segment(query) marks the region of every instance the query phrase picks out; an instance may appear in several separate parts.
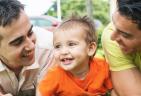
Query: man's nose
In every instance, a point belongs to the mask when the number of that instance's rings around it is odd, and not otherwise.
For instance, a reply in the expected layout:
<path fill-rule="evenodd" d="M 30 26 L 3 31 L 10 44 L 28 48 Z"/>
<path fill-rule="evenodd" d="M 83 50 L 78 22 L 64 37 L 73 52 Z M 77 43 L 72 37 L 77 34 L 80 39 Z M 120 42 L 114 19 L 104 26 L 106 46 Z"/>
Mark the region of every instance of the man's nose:
<path fill-rule="evenodd" d="M 35 40 L 31 38 L 28 38 L 27 36 L 26 43 L 25 50 L 31 50 L 35 48 Z"/>
<path fill-rule="evenodd" d="M 117 32 L 113 32 L 111 36 L 111 40 L 115 41 L 119 41 L 120 39 L 120 37 L 118 33 Z"/>

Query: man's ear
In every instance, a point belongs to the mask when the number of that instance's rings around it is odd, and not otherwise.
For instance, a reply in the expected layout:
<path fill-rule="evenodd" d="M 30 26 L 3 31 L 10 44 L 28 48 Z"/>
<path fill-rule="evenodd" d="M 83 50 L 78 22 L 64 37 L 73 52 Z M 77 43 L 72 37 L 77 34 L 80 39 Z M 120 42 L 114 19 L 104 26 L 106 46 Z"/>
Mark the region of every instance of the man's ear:
<path fill-rule="evenodd" d="M 89 45 L 88 56 L 93 56 L 95 53 L 96 52 L 97 46 L 96 42 L 91 42 Z"/>

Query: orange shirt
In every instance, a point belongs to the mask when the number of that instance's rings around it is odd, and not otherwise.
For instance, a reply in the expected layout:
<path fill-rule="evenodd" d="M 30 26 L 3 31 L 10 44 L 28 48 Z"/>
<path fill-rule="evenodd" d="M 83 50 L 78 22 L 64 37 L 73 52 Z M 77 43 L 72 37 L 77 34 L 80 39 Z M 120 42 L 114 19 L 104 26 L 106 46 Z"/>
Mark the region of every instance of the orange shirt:
<path fill-rule="evenodd" d="M 112 89 L 112 84 L 110 78 L 108 65 L 105 60 L 99 59 L 94 59 L 94 60 L 90 62 L 90 70 L 87 75 L 85 79 L 83 80 L 81 80 L 75 77 L 73 77 L 71 73 L 65 71 L 59 67 L 53 68 L 55 69 L 50 70 L 43 80 L 40 82 L 38 87 L 40 92 L 41 96 L 91 96 L 104 95 L 108 90 Z"/>

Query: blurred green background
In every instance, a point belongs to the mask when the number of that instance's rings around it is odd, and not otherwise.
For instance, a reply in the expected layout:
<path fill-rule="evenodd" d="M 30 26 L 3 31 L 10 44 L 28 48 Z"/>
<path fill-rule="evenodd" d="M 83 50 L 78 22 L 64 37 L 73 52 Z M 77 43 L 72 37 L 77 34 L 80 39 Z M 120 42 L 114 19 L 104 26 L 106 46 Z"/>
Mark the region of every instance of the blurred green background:
<path fill-rule="evenodd" d="M 62 21 L 65 17 L 66 18 L 71 15 L 73 14 L 71 13 L 76 13 L 80 16 L 89 15 L 87 8 L 91 8 L 90 12 L 91 14 L 91 18 L 94 20 L 99 21 L 95 23 L 98 23 L 99 22 L 98 28 L 96 28 L 97 30 L 96 29 L 98 36 L 98 49 L 96 55 L 96 57 L 104 58 L 104 53 L 102 49 L 101 40 L 101 36 L 102 32 L 105 27 L 110 21 L 110 9 L 109 0 L 60 0 L 61 10 Z M 56 4 L 57 5 L 55 1 L 54 0 L 54 5 L 44 14 L 46 15 L 50 15 L 56 17 L 57 17 L 57 8 Z M 90 2 L 89 4 L 87 3 Z"/>
<path fill-rule="evenodd" d="M 87 5 L 89 8 L 92 4 L 92 13 L 93 18 L 100 20 L 103 24 L 104 25 L 106 25 L 109 21 L 110 20 L 109 13 L 109 4 L 108 0 L 91 0 L 92 2 L 93 3 L 90 5 L 85 4 L 87 3 L 87 0 L 60 0 L 61 4 L 61 9 L 62 19 L 67 17 L 71 15 L 73 13 L 79 13 L 77 14 L 81 16 L 88 15 L 87 12 L 87 8 L 86 10 Z M 57 9 L 55 5 L 56 5 L 56 2 L 54 1 L 55 2 L 53 6 L 44 14 L 49 15 L 57 17 Z"/>

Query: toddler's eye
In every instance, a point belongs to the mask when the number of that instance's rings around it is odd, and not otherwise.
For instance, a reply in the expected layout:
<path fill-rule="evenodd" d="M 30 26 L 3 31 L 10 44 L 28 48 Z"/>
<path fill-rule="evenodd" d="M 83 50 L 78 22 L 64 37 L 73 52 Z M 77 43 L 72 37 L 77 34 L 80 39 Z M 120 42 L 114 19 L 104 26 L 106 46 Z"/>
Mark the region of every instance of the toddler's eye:
<path fill-rule="evenodd" d="M 69 46 L 73 46 L 77 44 L 74 43 L 69 43 Z"/>
<path fill-rule="evenodd" d="M 54 48 L 56 49 L 60 48 L 60 45 L 55 45 Z"/>

